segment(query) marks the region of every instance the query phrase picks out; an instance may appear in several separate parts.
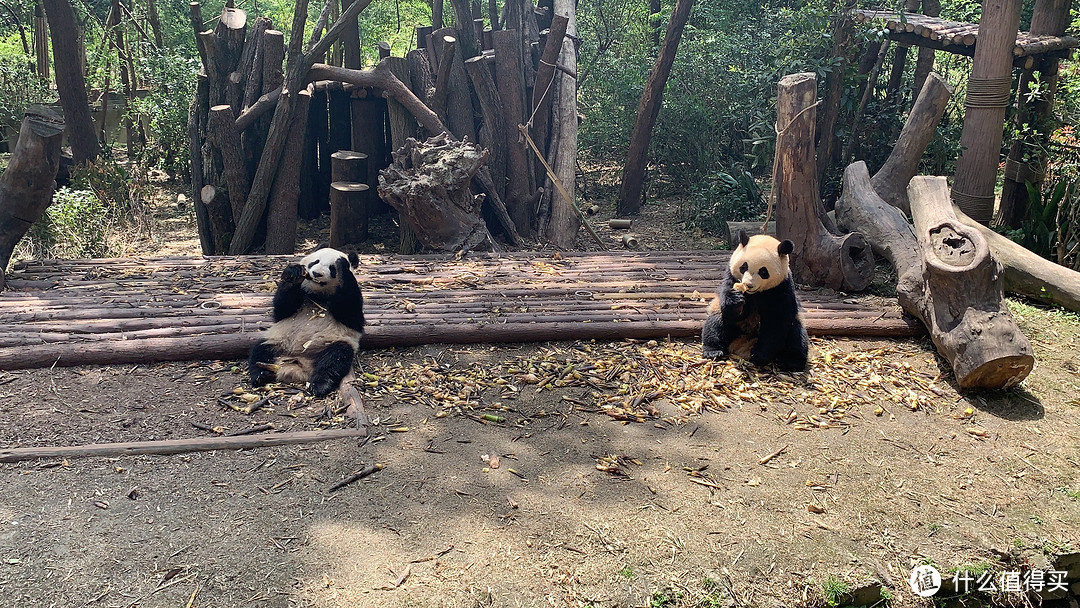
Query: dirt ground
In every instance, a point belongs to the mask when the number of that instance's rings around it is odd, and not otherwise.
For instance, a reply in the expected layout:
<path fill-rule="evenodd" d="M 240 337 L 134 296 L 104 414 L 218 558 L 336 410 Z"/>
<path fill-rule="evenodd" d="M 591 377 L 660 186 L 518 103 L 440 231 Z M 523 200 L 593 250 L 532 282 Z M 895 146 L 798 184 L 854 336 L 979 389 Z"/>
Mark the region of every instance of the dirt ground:
<path fill-rule="evenodd" d="M 351 441 L 182 455 L 71 459 L 0 465 L 0 606 L 282 606 L 649 606 L 821 606 L 852 601 L 843 591 L 878 579 L 886 591 L 855 601 L 900 606 L 933 605 L 913 595 L 906 582 L 913 566 L 930 563 L 942 571 L 1069 570 L 1073 597 L 1052 593 L 1046 605 L 1076 606 L 1080 570 L 1080 317 L 1014 302 L 1012 307 L 1040 362 L 1021 387 L 1004 393 L 960 395 L 927 341 L 813 340 L 811 372 L 792 376 L 759 371 L 739 362 L 701 363 L 694 341 L 542 344 L 492 347 L 431 346 L 360 353 L 358 386 L 375 426 L 374 438 L 362 447 Z M 0 372 L 0 448 L 207 436 L 195 423 L 231 432 L 266 423 L 284 431 L 342 425 L 341 419 L 319 420 L 326 404 L 281 391 L 253 415 L 234 410 L 247 386 L 242 362 L 201 362 Z M 634 228 L 647 248 L 713 248 L 722 241 L 681 233 L 670 209 L 651 204 Z M 192 244 L 190 211 L 171 203 L 160 208 L 159 231 L 146 250 L 175 253 Z M 1020 594 L 966 594 L 954 605 L 1024 604 Z M 374 462 L 384 469 L 333 492 L 332 484 Z"/>

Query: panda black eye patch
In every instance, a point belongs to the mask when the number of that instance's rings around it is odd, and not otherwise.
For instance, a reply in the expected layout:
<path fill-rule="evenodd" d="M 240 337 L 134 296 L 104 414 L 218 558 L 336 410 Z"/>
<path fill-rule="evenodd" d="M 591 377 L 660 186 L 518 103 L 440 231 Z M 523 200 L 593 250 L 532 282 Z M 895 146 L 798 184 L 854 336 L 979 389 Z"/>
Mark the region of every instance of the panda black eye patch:
<path fill-rule="evenodd" d="M 334 266 L 330 266 L 329 270 L 330 278 L 336 278 L 337 270 L 337 265 L 335 264 Z"/>
<path fill-rule="evenodd" d="M 769 272 L 767 268 L 762 266 L 759 270 L 758 274 L 760 278 L 764 279 L 768 279 L 769 277 Z"/>
<path fill-rule="evenodd" d="M 739 269 L 740 273 L 744 273 L 747 272 L 748 268 L 748 264 L 744 262 Z"/>
<path fill-rule="evenodd" d="M 310 262 L 307 266 L 308 270 L 309 269 L 313 267 L 319 263 L 318 259 L 314 261 Z"/>

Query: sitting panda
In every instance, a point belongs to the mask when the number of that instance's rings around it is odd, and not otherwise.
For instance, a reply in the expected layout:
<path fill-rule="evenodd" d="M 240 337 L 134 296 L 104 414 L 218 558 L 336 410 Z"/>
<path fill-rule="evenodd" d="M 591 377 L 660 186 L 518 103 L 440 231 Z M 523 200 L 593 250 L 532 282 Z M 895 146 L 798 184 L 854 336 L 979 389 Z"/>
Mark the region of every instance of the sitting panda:
<path fill-rule="evenodd" d="M 794 283 L 790 275 L 788 257 L 795 247 L 790 240 L 780 241 L 768 235 L 747 236 L 744 230 L 739 232 L 739 245 L 731 256 L 728 270 L 716 297 L 708 308 L 708 315 L 702 333 L 703 357 L 716 358 L 733 354 L 760 366 L 774 363 L 783 371 L 801 371 L 806 369 L 808 357 L 808 335 L 801 321 Z"/>
<path fill-rule="evenodd" d="M 322 397 L 337 389 L 343 379 L 350 373 L 364 325 L 362 292 L 351 270 L 360 263 L 356 253 L 347 254 L 331 248 L 320 248 L 295 264 L 288 265 L 282 273 L 273 301 L 273 324 L 264 339 L 252 348 L 249 360 L 249 373 L 253 386 L 261 386 L 271 382 L 310 383 L 310 390 L 316 397 Z"/>

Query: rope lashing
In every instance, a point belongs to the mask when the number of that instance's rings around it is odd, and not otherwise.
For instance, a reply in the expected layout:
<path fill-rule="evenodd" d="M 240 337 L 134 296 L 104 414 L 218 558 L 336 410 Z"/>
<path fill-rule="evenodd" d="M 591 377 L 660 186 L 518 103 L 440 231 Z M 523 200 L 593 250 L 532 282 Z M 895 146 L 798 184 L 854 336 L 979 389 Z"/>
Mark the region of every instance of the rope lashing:
<path fill-rule="evenodd" d="M 968 78 L 965 100 L 965 108 L 976 108 L 987 109 L 1008 107 L 1011 99 L 1011 88 L 1012 80 L 1011 75 L 999 78 Z"/>

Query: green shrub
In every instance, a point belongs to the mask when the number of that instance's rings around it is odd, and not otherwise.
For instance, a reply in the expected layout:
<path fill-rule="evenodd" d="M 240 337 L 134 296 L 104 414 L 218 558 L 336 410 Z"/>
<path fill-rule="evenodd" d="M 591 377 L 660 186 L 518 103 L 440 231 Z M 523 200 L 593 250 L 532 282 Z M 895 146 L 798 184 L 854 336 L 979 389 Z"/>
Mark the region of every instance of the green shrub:
<path fill-rule="evenodd" d="M 138 67 L 140 82 L 150 90 L 144 98 L 134 100 L 127 108 L 134 120 L 142 115 L 148 125 L 147 144 L 140 152 L 139 163 L 147 168 L 157 167 L 171 174 L 187 174 L 189 169 L 188 124 L 188 109 L 193 96 L 198 60 L 185 57 L 179 49 L 159 49 L 143 44 L 143 55 Z"/>
<path fill-rule="evenodd" d="M 104 203 L 90 190 L 76 190 L 62 188 L 54 194 L 54 200 L 39 220 L 33 224 L 17 248 L 13 258 L 62 258 L 107 257 L 117 253 L 114 247 L 110 245 L 111 235 L 119 225 L 119 217 L 115 210 Z"/>
<path fill-rule="evenodd" d="M 7 128 L 18 129 L 23 117 L 24 112 L 28 106 L 38 103 L 48 103 L 55 100 L 46 83 L 37 76 L 26 57 L 21 54 L 17 55 L 3 54 L 0 58 L 0 140 L 7 136 L 3 131 Z"/>
<path fill-rule="evenodd" d="M 687 205 L 683 212 L 683 219 L 687 228 L 698 228 L 706 232 L 719 236 L 727 237 L 726 221 L 747 221 L 761 217 L 767 206 L 767 201 L 752 174 L 741 167 L 736 167 L 726 171 L 719 171 L 702 181 L 698 187 L 694 189 Z"/>

